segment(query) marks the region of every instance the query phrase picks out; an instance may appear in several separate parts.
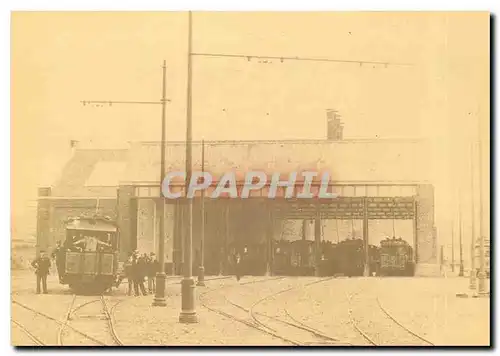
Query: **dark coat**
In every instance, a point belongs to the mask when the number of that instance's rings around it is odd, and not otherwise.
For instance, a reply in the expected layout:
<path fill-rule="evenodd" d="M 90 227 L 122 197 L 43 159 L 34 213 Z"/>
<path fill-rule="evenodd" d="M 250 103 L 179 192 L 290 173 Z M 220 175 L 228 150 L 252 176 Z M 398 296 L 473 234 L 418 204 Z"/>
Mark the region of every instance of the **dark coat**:
<path fill-rule="evenodd" d="M 51 264 L 50 259 L 47 257 L 39 257 L 33 261 L 31 265 L 35 268 L 35 273 L 38 275 L 48 275 Z"/>
<path fill-rule="evenodd" d="M 147 262 L 141 257 L 139 257 L 132 262 L 132 266 L 131 271 L 132 271 L 131 275 L 133 279 L 138 280 L 144 280 L 148 273 L 147 270 Z"/>
<path fill-rule="evenodd" d="M 156 260 L 152 261 L 149 261 L 148 266 L 148 277 L 155 277 L 158 272 L 159 272 L 160 268 L 159 262 Z"/>

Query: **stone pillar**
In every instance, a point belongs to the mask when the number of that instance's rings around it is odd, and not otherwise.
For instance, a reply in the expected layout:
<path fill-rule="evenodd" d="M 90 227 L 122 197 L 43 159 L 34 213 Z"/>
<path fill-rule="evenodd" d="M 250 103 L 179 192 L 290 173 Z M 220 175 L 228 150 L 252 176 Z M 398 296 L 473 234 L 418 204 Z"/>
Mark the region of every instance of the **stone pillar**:
<path fill-rule="evenodd" d="M 119 229 L 120 239 L 120 260 L 124 261 L 132 250 L 136 248 L 137 242 L 137 200 L 135 199 L 135 187 L 131 185 L 124 185 L 119 187 L 118 192 L 118 202 L 117 213 L 118 211 L 117 224 Z"/>
<path fill-rule="evenodd" d="M 36 254 L 38 257 L 41 250 L 46 250 L 50 244 L 52 238 L 50 233 L 51 211 L 51 205 L 52 201 L 48 199 L 42 199 L 45 197 L 50 197 L 51 193 L 51 187 L 38 188 L 38 195 L 40 199 L 38 199 L 37 214 L 37 235 Z"/>
<path fill-rule="evenodd" d="M 417 218 L 417 242 L 416 246 L 417 256 L 416 275 L 421 276 L 438 276 L 439 274 L 438 252 L 436 231 L 434 223 L 434 189 L 433 185 L 427 184 L 417 185 Z"/>

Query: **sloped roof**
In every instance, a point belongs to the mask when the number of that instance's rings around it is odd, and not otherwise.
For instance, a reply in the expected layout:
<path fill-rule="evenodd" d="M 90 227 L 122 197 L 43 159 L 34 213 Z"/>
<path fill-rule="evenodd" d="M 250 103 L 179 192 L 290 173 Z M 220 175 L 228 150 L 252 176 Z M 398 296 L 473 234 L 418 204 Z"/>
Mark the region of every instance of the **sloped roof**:
<path fill-rule="evenodd" d="M 123 161 L 110 161 L 112 162 L 104 161 L 100 161 L 95 164 L 92 172 L 86 181 L 84 186 L 93 187 L 114 187 L 118 186 L 121 179 L 128 163 L 129 162 Z"/>
<path fill-rule="evenodd" d="M 409 140 L 363 140 L 334 142 L 310 140 L 312 141 L 233 141 L 205 142 L 205 170 L 217 176 L 231 170 L 242 175 L 249 170 L 262 170 L 268 173 L 280 172 L 285 173 L 304 170 L 329 171 L 331 180 L 342 181 L 430 181 L 428 162 L 430 151 L 425 141 Z M 130 149 L 129 163 L 124 174 L 122 182 L 132 183 L 139 182 L 158 182 L 160 169 L 160 143 L 134 143 Z M 185 142 L 168 143 L 166 150 L 166 171 L 185 171 Z M 192 151 L 193 170 L 201 170 L 201 142 L 193 142 Z"/>
<path fill-rule="evenodd" d="M 271 174 L 277 172 L 285 174 L 294 171 L 312 170 L 320 172 L 328 171 L 331 181 L 354 182 L 364 181 L 379 182 L 403 182 L 430 181 L 429 159 L 431 155 L 430 145 L 426 141 L 393 139 L 347 140 L 334 142 L 323 140 L 253 141 L 205 141 L 205 170 L 219 177 L 229 171 L 236 172 L 237 178 L 252 170 L 260 170 Z M 158 184 L 160 175 L 160 142 L 135 142 L 127 149 L 98 149 L 94 148 L 76 149 L 72 157 L 65 166 L 58 182 L 53 186 L 52 196 L 116 196 L 116 187 L 120 184 Z M 185 171 L 185 142 L 168 142 L 166 148 L 166 172 Z M 202 145 L 200 141 L 194 141 L 192 146 L 193 170 L 201 170 L 201 153 Z"/>

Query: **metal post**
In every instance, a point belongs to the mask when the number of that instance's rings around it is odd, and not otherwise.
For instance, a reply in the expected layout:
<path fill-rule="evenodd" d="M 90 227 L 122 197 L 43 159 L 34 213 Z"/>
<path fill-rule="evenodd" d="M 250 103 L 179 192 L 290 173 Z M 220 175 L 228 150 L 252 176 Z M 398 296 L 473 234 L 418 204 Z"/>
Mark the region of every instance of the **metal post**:
<path fill-rule="evenodd" d="M 414 213 L 413 220 L 413 240 L 414 244 L 413 253 L 413 260 L 415 264 L 415 267 L 418 262 L 418 245 L 419 241 L 418 236 L 418 213 L 417 198 L 415 195 L 413 202 L 413 215 Z"/>
<path fill-rule="evenodd" d="M 197 286 L 205 286 L 204 279 L 204 264 L 205 232 L 205 191 L 204 188 L 201 192 L 201 232 L 200 255 L 200 264 L 198 274 L 198 279 Z M 204 172 L 205 156 L 205 147 L 204 140 L 202 140 L 202 158 L 201 156 L 202 163 L 202 172 Z"/>
<path fill-rule="evenodd" d="M 459 202 L 459 247 L 460 261 L 459 272 L 459 276 L 462 277 L 464 276 L 463 253 L 463 241 L 462 236 L 463 238 L 462 229 L 463 231 L 462 222 L 462 208 L 461 204 L 460 189 L 459 191 L 459 198 L 458 196 Z"/>
<path fill-rule="evenodd" d="M 165 163 L 166 129 L 166 105 L 167 101 L 166 96 L 166 62 L 164 59 L 163 66 L 162 97 L 161 101 L 162 107 L 162 126 L 161 135 L 160 180 L 159 187 L 160 185 L 160 211 L 159 244 L 159 270 L 156 275 L 156 290 L 154 299 L 152 305 L 155 306 L 166 306 L 165 295 L 165 283 L 166 279 L 165 270 L 165 223 L 165 203 L 164 198 L 162 195 L 162 185 L 165 175 Z"/>
<path fill-rule="evenodd" d="M 455 272 L 455 268 L 454 247 L 454 233 L 453 218 L 451 221 L 451 249 L 452 247 L 451 256 L 451 271 L 454 272 Z"/>
<path fill-rule="evenodd" d="M 480 265 L 478 289 L 479 296 L 488 296 L 489 292 L 486 289 L 486 283 L 485 262 L 484 253 L 485 255 L 484 246 L 484 232 L 483 213 L 482 180 L 482 146 L 481 141 L 478 142 L 479 164 L 479 196 L 480 200 L 479 207 L 479 215 L 480 219 L 479 223 L 480 227 L 480 261 Z M 480 135 L 480 132 L 477 133 Z"/>
<path fill-rule="evenodd" d="M 471 217 L 472 215 L 471 222 L 471 251 L 470 255 L 471 259 L 470 276 L 470 280 L 469 289 L 475 292 L 477 282 L 476 278 L 475 257 L 475 240 L 476 242 L 475 235 L 475 204 L 474 197 L 475 199 L 474 188 L 474 166 L 473 162 L 474 158 L 474 141 L 471 144 Z"/>
<path fill-rule="evenodd" d="M 157 223 L 156 225 L 157 219 L 157 204 L 156 200 L 152 200 L 153 202 L 153 251 L 156 251 L 157 249 L 157 243 L 156 245 L 157 240 L 156 236 L 157 230 Z"/>
<path fill-rule="evenodd" d="M 364 212 L 363 217 L 363 238 L 365 250 L 365 259 L 363 275 L 364 277 L 368 277 L 369 275 L 369 246 L 368 225 L 368 206 L 367 199 L 365 196 L 363 199 L 363 208 Z"/>
<path fill-rule="evenodd" d="M 192 199 L 188 198 L 188 186 L 191 180 L 192 174 L 192 67 L 192 57 L 191 53 L 192 43 L 192 30 L 191 11 L 188 12 L 188 54 L 187 77 L 187 113 L 186 136 L 186 170 L 185 193 L 187 207 L 186 212 L 187 233 L 185 239 L 184 259 L 183 272 L 184 277 L 181 283 L 182 307 L 179 317 L 179 322 L 184 323 L 197 323 L 198 319 L 195 308 L 195 303 L 194 292 L 195 284 L 192 275 L 192 244 L 193 222 L 193 203 Z"/>

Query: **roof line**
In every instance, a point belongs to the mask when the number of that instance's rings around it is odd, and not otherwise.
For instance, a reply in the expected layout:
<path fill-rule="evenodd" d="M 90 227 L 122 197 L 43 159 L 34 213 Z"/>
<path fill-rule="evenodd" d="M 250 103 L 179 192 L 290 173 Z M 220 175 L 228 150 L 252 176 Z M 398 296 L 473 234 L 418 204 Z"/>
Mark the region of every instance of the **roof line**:
<path fill-rule="evenodd" d="M 370 139 L 346 139 L 337 141 L 322 139 L 296 139 L 274 140 L 205 140 L 204 144 L 263 144 L 268 143 L 272 144 L 281 143 L 294 143 L 327 144 L 325 143 L 332 144 L 365 143 L 376 143 L 399 142 L 412 142 L 416 143 L 429 141 L 427 139 L 419 138 L 377 138 L 373 139 L 369 138 Z M 157 145 L 162 141 L 131 141 L 130 144 Z M 167 145 L 185 145 L 187 141 L 166 141 Z M 198 145 L 202 143 L 202 140 L 193 140 L 192 143 Z"/>

